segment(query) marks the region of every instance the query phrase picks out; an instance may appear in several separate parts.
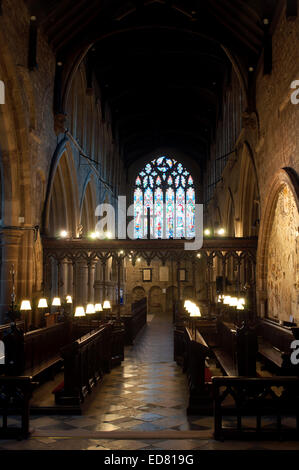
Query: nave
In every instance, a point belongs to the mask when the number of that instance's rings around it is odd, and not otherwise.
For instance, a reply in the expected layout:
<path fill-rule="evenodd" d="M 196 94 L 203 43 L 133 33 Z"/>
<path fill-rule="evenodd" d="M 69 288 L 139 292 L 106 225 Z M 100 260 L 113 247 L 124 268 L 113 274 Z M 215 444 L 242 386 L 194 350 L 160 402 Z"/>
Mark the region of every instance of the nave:
<path fill-rule="evenodd" d="M 112 369 L 111 373 L 105 375 L 103 380 L 86 400 L 82 407 L 82 416 L 57 416 L 31 416 L 30 423 L 32 433 L 29 439 L 21 441 L 0 440 L 0 450 L 147 450 L 226 450 L 239 449 L 250 450 L 277 449 L 290 450 L 298 448 L 297 442 L 243 442 L 229 441 L 221 442 L 213 440 L 213 416 L 187 416 L 186 411 L 188 403 L 188 387 L 186 375 L 182 373 L 182 369 L 173 361 L 173 326 L 171 314 L 148 314 L 147 323 L 136 339 L 133 346 L 125 347 L 125 358 L 122 364 Z M 56 376 L 54 381 L 48 382 L 38 390 L 38 396 L 33 396 L 33 400 L 48 401 L 49 392 L 61 379 L 61 373 Z M 16 418 L 10 417 L 11 426 L 16 422 Z M 212 371 L 217 374 L 217 368 Z"/>

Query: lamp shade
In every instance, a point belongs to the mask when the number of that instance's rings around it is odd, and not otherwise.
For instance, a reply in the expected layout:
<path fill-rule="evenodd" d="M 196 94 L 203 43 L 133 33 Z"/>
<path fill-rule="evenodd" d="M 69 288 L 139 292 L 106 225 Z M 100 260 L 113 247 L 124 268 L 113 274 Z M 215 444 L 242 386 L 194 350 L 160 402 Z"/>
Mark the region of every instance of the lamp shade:
<path fill-rule="evenodd" d="M 66 303 L 68 304 L 72 304 L 72 296 L 68 295 L 66 297 Z"/>
<path fill-rule="evenodd" d="M 104 309 L 111 309 L 111 305 L 109 300 L 105 300 L 107 301 L 104 301 L 103 308 Z"/>
<path fill-rule="evenodd" d="M 39 298 L 38 307 L 39 308 L 48 308 L 48 306 L 47 299 L 43 298 L 41 298 L 40 300 Z"/>
<path fill-rule="evenodd" d="M 76 308 L 74 316 L 77 317 L 84 317 L 85 315 L 85 311 L 83 306 L 80 306 L 76 307 Z"/>
<path fill-rule="evenodd" d="M 61 299 L 59 297 L 55 297 L 54 299 L 53 297 L 52 306 L 61 306 Z"/>
<path fill-rule="evenodd" d="M 86 310 L 86 314 L 94 314 L 95 312 L 95 306 L 92 304 L 88 304 Z"/>
<path fill-rule="evenodd" d="M 230 303 L 230 301 L 231 297 L 229 296 L 224 296 L 224 298 L 223 303 L 227 305 L 231 304 Z"/>
<path fill-rule="evenodd" d="M 244 310 L 245 309 L 243 305 L 239 303 L 237 305 L 237 310 Z"/>
<path fill-rule="evenodd" d="M 239 304 L 244 305 L 245 305 L 245 298 L 239 298 L 238 301 Z"/>
<path fill-rule="evenodd" d="M 97 303 L 99 304 L 95 304 L 95 312 L 99 312 L 103 311 L 103 308 L 101 303 Z"/>
<path fill-rule="evenodd" d="M 20 310 L 23 311 L 27 311 L 31 310 L 31 304 L 29 300 L 23 300 L 21 303 Z"/>
<path fill-rule="evenodd" d="M 233 307 L 236 307 L 238 304 L 238 298 L 236 297 L 231 297 L 230 300 L 229 305 Z"/>
<path fill-rule="evenodd" d="M 190 317 L 200 317 L 201 315 L 201 313 L 199 307 L 197 307 L 194 303 L 194 308 L 193 306 L 192 310 L 190 314 Z"/>

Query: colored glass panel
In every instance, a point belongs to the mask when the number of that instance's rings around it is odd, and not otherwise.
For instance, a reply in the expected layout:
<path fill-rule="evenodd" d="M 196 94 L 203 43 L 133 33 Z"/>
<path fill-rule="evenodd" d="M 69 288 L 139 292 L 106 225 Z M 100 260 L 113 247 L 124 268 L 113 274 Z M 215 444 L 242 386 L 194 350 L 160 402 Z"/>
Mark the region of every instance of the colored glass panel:
<path fill-rule="evenodd" d="M 161 188 L 157 188 L 155 191 L 155 195 L 154 214 L 154 234 L 155 238 L 162 238 L 163 232 L 163 192 Z"/>
<path fill-rule="evenodd" d="M 187 238 L 191 238 L 195 236 L 195 192 L 193 188 L 189 187 L 186 193 L 186 236 Z"/>
<path fill-rule="evenodd" d="M 185 192 L 183 188 L 179 187 L 176 193 L 176 236 L 177 238 L 181 238 L 185 236 Z"/>
<path fill-rule="evenodd" d="M 142 218 L 143 208 L 143 194 L 141 189 L 137 188 L 134 192 L 134 219 L 135 223 L 134 228 L 134 237 L 137 238 L 142 238 L 143 236 L 143 222 Z"/>
<path fill-rule="evenodd" d="M 153 234 L 153 193 L 151 189 L 149 188 L 148 187 L 144 193 L 144 230 L 145 238 L 147 235 L 147 212 L 148 208 L 150 209 L 151 221 L 151 234 Z"/>
<path fill-rule="evenodd" d="M 174 191 L 172 188 L 168 188 L 166 192 L 166 237 L 169 238 L 174 238 L 174 226 L 175 208 L 175 204 Z"/>

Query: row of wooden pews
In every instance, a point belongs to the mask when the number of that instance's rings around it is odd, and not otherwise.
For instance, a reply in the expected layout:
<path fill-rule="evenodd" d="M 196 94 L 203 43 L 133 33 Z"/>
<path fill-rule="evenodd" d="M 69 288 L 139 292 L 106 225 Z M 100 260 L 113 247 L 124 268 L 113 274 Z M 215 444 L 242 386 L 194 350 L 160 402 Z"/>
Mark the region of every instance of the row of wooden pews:
<path fill-rule="evenodd" d="M 112 367 L 120 363 L 124 358 L 125 330 L 123 322 L 118 319 L 98 321 L 67 321 L 59 323 L 23 334 L 22 323 L 15 325 L 5 325 L 0 327 L 0 340 L 4 342 L 5 356 L 5 364 L 0 364 L 0 418 L 2 415 L 2 426 L 0 426 L 0 437 L 26 438 L 29 434 L 29 403 L 34 387 L 48 378 L 53 378 L 55 372 L 63 367 L 63 381 L 54 389 L 55 403 L 51 412 L 49 407 L 36 406 L 30 410 L 36 414 L 53 412 L 55 407 L 55 412 L 81 412 L 81 405 L 86 397 L 97 383 L 101 381 L 105 373 L 109 373 Z M 146 322 L 146 298 L 142 300 L 132 306 L 132 316 L 126 316 L 126 337 L 132 342 Z M 21 416 L 21 426 L 14 428 L 7 425 L 9 415 Z"/>
<path fill-rule="evenodd" d="M 299 439 L 299 367 L 291 364 L 290 357 L 292 350 L 290 345 L 298 335 L 298 328 L 280 325 L 268 319 L 259 319 L 256 323 L 239 327 L 218 317 L 213 319 L 200 319 L 196 321 L 196 329 L 188 327 L 186 322 L 176 325 L 174 337 L 174 356 L 177 363 L 183 366 L 183 370 L 187 373 L 189 384 L 189 404 L 187 412 L 191 414 L 214 414 L 214 434 L 216 439 L 235 438 L 239 439 L 246 438 L 261 439 L 269 437 L 282 439 L 286 438 Z M 261 377 L 256 371 L 256 360 L 262 358 L 273 367 L 276 377 Z M 213 357 L 218 363 L 225 376 L 206 377 L 206 360 Z"/>

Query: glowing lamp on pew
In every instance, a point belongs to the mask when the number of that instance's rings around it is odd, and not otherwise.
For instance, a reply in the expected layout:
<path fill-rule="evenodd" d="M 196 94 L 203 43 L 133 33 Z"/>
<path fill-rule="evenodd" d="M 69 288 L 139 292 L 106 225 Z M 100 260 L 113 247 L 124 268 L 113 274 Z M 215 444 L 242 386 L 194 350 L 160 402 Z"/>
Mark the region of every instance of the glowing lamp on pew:
<path fill-rule="evenodd" d="M 225 305 L 229 305 L 230 303 L 230 301 L 231 297 L 229 296 L 224 296 L 223 302 Z"/>
<path fill-rule="evenodd" d="M 103 308 L 104 310 L 108 310 L 111 309 L 111 304 L 109 300 L 105 300 L 107 301 L 104 301 Z"/>
<path fill-rule="evenodd" d="M 96 304 L 95 305 L 95 312 L 102 312 L 103 310 L 102 304 L 100 303 Z"/>
<path fill-rule="evenodd" d="M 194 303 L 194 305 L 190 313 L 190 317 L 201 317 L 201 313 L 199 307 L 197 307 Z"/>
<path fill-rule="evenodd" d="M 189 309 L 192 304 L 193 303 L 189 300 L 185 300 L 184 304 L 184 308 L 188 311 L 190 311 L 187 309 Z"/>
<path fill-rule="evenodd" d="M 31 309 L 31 304 L 29 300 L 23 300 L 21 303 L 20 310 L 23 311 L 30 311 Z"/>
<path fill-rule="evenodd" d="M 244 310 L 245 309 L 243 305 L 239 303 L 238 303 L 236 308 L 238 309 L 236 310 Z"/>
<path fill-rule="evenodd" d="M 92 304 L 88 304 L 86 308 L 86 314 L 94 314 L 95 312 L 95 306 Z"/>
<path fill-rule="evenodd" d="M 236 307 L 238 304 L 238 298 L 236 297 L 231 297 L 230 300 L 229 305 L 232 307 Z"/>
<path fill-rule="evenodd" d="M 52 306 L 61 306 L 61 299 L 59 297 L 55 297 L 54 299 L 53 297 Z"/>
<path fill-rule="evenodd" d="M 239 304 L 244 305 L 245 305 L 245 299 L 243 298 L 239 298 L 238 301 Z"/>
<path fill-rule="evenodd" d="M 62 230 L 60 233 L 60 237 L 63 238 L 67 238 L 68 236 L 68 232 L 66 230 Z"/>
<path fill-rule="evenodd" d="M 66 297 L 66 303 L 68 304 L 72 304 L 73 303 L 72 298 L 73 297 L 69 295 L 67 296 Z"/>
<path fill-rule="evenodd" d="M 84 317 L 85 315 L 85 311 L 83 306 L 80 306 L 76 307 L 76 308 L 74 316 L 77 317 Z"/>
<path fill-rule="evenodd" d="M 42 309 L 44 308 L 48 308 L 48 306 L 47 299 L 45 298 L 41 298 L 40 300 L 39 298 L 38 307 L 38 308 Z"/>

